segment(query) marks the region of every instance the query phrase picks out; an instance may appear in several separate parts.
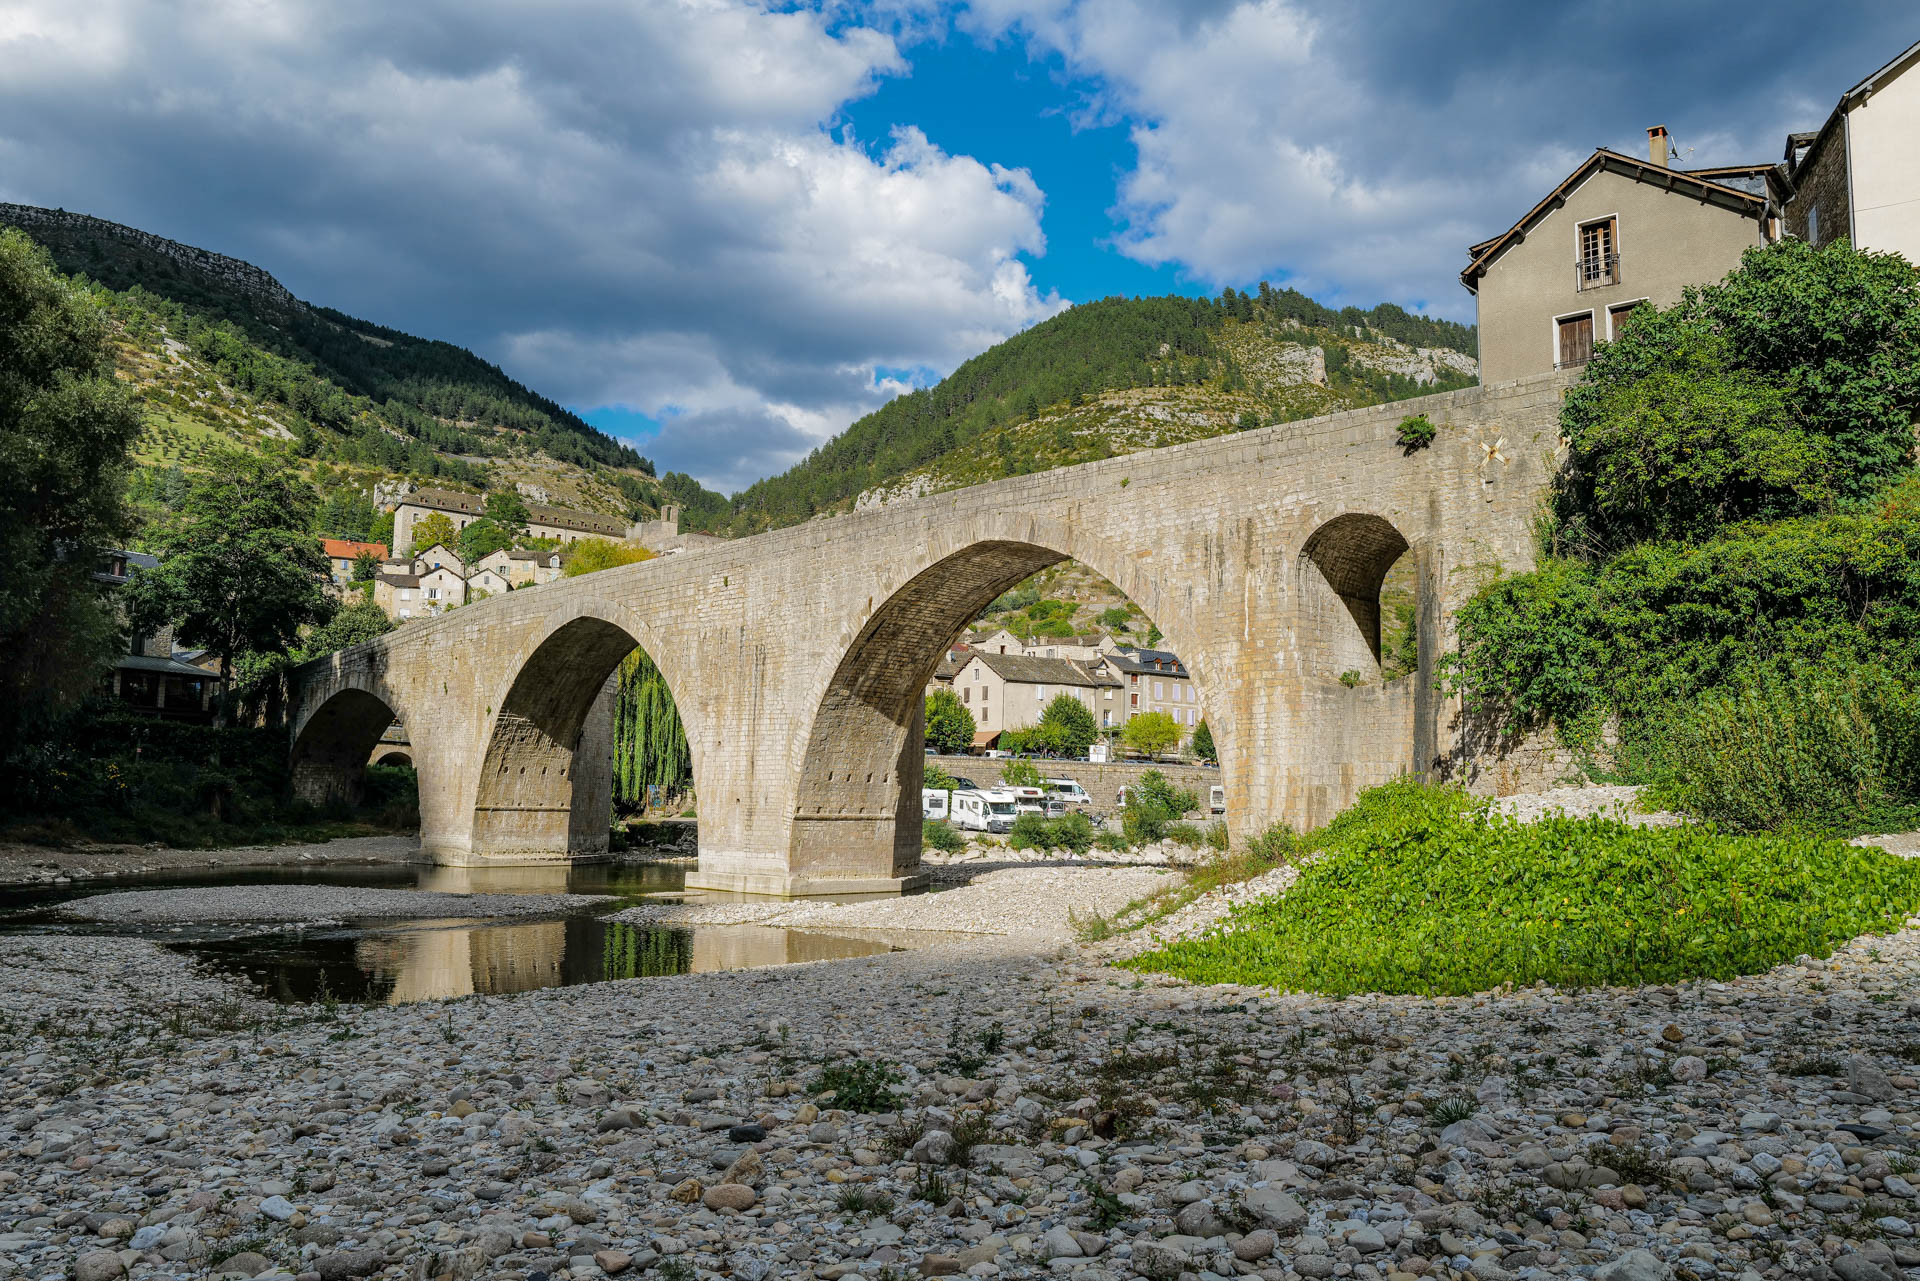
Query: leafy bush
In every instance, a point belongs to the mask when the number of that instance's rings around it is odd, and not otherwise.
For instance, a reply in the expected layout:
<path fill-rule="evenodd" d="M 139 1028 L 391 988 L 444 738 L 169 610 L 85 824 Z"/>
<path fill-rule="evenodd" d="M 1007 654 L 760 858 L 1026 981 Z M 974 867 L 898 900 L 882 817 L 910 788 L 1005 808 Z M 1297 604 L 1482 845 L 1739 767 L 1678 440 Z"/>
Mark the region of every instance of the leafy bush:
<path fill-rule="evenodd" d="M 1176 787 L 1159 770 L 1147 770 L 1142 773 L 1136 788 L 1137 797 L 1146 804 L 1156 806 L 1166 811 L 1170 817 L 1178 817 L 1200 808 L 1198 794 L 1193 790 Z"/>
<path fill-rule="evenodd" d="M 923 820 L 923 849 L 932 849 L 952 853 L 964 848 L 966 841 L 964 835 L 952 827 L 947 822 L 938 820 Z"/>
<path fill-rule="evenodd" d="M 1752 831 L 1794 826 L 1840 832 L 1901 830 L 1920 824 L 1920 700 L 1912 686 L 1875 666 L 1839 671 L 1815 668 L 1790 677 L 1763 671 L 1730 688 L 1710 693 L 1686 714 L 1677 717 L 1661 745 L 1666 780 L 1654 790 L 1654 799 L 1736 829 Z"/>
<path fill-rule="evenodd" d="M 1033 813 L 1019 815 L 1009 832 L 1007 842 L 1011 848 L 1047 851 L 1066 849 L 1078 854 L 1084 854 L 1094 846 L 1097 834 L 1088 816 L 1076 810 L 1051 821 Z"/>
<path fill-rule="evenodd" d="M 971 713 L 951 689 L 941 689 L 926 697 L 924 716 L 924 741 L 943 753 L 951 755 L 967 751 L 973 746 L 977 723 Z"/>
<path fill-rule="evenodd" d="M 1022 759 L 1009 759 L 1001 770 L 1001 782 L 1009 787 L 1038 787 L 1041 783 L 1041 775 L 1037 767 L 1030 761 Z"/>
<path fill-rule="evenodd" d="M 1183 822 L 1166 824 L 1162 833 L 1163 839 L 1185 848 L 1199 848 L 1207 843 L 1207 836 L 1204 830 L 1195 824 Z"/>
<path fill-rule="evenodd" d="M 1197 982 L 1247 983 L 1340 995 L 1369 992 L 1457 995 L 1540 980 L 1559 986 L 1658 983 L 1757 972 L 1804 952 L 1823 957 L 1862 932 L 1895 929 L 1920 905 L 1920 862 L 1809 835 L 1735 836 L 1700 827 L 1637 828 L 1609 819 L 1552 817 L 1530 825 L 1488 814 L 1486 805 L 1461 791 L 1403 781 L 1371 789 L 1310 841 L 1321 856 L 1306 863 L 1290 892 L 1237 909 L 1212 935 L 1174 943 L 1125 963 L 1139 970 L 1171 972 Z"/>

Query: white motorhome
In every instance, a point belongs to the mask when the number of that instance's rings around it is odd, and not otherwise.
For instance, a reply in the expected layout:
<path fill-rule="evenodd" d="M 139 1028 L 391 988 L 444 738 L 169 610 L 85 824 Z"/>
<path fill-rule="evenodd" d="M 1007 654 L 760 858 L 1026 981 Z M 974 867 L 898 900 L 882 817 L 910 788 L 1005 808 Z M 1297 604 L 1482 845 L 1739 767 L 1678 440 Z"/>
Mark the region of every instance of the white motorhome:
<path fill-rule="evenodd" d="M 922 807 L 923 819 L 934 821 L 947 819 L 949 810 L 949 793 L 943 789 L 922 788 Z"/>
<path fill-rule="evenodd" d="M 1040 787 L 1026 786 L 1012 786 L 1003 789 L 1013 797 L 1016 807 L 1016 812 L 1021 814 L 1032 813 L 1043 817 L 1047 816 L 1047 792 Z"/>
<path fill-rule="evenodd" d="M 1017 815 L 1014 796 L 998 789 L 957 792 L 953 794 L 949 820 L 954 827 L 965 830 L 1001 833 L 1009 832 Z"/>
<path fill-rule="evenodd" d="M 1209 789 L 1209 811 L 1215 815 L 1223 815 L 1226 811 L 1226 801 L 1224 787 L 1220 785 L 1211 785 Z"/>
<path fill-rule="evenodd" d="M 1050 796 L 1068 804 L 1079 805 L 1087 805 L 1091 803 L 1091 797 L 1077 780 L 1062 778 L 1043 779 Z"/>

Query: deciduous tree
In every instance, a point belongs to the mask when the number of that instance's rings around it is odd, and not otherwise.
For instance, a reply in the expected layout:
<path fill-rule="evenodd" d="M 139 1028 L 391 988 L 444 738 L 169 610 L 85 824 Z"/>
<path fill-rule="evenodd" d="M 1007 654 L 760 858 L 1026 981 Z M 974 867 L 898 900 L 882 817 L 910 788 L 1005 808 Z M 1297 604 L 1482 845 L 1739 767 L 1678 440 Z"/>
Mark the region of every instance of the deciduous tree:
<path fill-rule="evenodd" d="M 0 742 L 13 743 L 19 730 L 44 723 L 94 689 L 115 642 L 116 622 L 93 575 L 99 568 L 99 552 L 126 535 L 126 515 L 121 499 L 126 456 L 142 425 L 138 413 L 116 381 L 104 323 L 89 298 L 55 273 L 45 253 L 22 234 L 0 230 L 0 479 L 0 638 Z"/>
<path fill-rule="evenodd" d="M 150 627 L 171 623 L 182 642 L 203 647 L 219 659 L 222 678 L 231 680 L 235 656 L 247 651 L 277 653 L 293 647 L 303 626 L 325 620 L 333 609 L 324 589 L 328 564 L 318 541 L 309 533 L 314 503 L 313 491 L 277 461 L 258 455 L 224 450 L 210 457 L 208 472 L 194 480 L 179 513 L 151 535 L 162 554 L 161 566 L 138 576 L 128 587 L 128 607 L 137 624 Z M 225 723 L 223 707 L 216 723 Z"/>
<path fill-rule="evenodd" d="M 409 552 L 415 554 L 422 552 L 438 544 L 452 549 L 457 543 L 457 533 L 450 518 L 439 512 L 431 512 L 426 516 L 417 520 L 412 527 L 412 542 Z"/>
<path fill-rule="evenodd" d="M 976 729 L 975 719 L 952 690 L 940 689 L 925 699 L 925 742 L 943 754 L 957 754 L 972 748 Z"/>
<path fill-rule="evenodd" d="M 1077 757 L 1084 756 L 1092 743 L 1098 736 L 1098 729 L 1091 711 L 1074 695 L 1062 692 L 1052 699 L 1042 714 L 1040 725 L 1049 747 L 1062 755 Z"/>
<path fill-rule="evenodd" d="M 1149 757 L 1157 757 L 1178 742 L 1182 731 L 1169 714 L 1162 712 L 1146 712 L 1134 716 L 1127 720 L 1121 731 L 1121 741 L 1128 749 Z"/>

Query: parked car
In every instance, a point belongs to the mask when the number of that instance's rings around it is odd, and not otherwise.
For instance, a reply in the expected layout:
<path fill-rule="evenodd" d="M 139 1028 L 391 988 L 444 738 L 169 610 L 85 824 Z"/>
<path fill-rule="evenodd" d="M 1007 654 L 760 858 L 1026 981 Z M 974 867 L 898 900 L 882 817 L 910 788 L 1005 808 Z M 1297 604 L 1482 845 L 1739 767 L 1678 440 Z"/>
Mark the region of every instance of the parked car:
<path fill-rule="evenodd" d="M 964 830 L 1004 833 L 1010 830 L 1017 815 L 1014 798 L 1004 791 L 976 789 L 953 794 L 949 820 L 954 827 Z"/>
<path fill-rule="evenodd" d="M 954 791 L 971 791 L 980 790 L 977 785 L 972 779 L 962 776 L 952 776 L 955 786 Z"/>

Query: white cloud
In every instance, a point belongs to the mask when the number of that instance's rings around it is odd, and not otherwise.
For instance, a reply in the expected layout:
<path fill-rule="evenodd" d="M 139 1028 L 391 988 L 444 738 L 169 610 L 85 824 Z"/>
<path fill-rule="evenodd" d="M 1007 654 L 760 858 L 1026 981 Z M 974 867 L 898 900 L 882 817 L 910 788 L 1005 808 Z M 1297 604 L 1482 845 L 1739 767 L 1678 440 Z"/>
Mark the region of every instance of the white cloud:
<path fill-rule="evenodd" d="M 782 465 L 880 401 L 875 369 L 951 365 L 1063 305 L 1035 287 L 1018 255 L 1043 253 L 1040 191 L 1026 171 L 947 154 L 909 127 L 876 149 L 832 130 L 837 111 L 907 65 L 892 36 L 870 26 L 738 0 L 573 0 L 561 3 L 255 3 L 239 0 L 174 9 L 128 0 L 75 8 L 63 0 L 0 5 L 0 153 L 18 160 L 0 175 L 0 197 L 85 210 L 263 263 L 302 295 L 392 324 L 472 343 L 557 400 L 675 413 L 652 453 L 705 479 L 736 484 Z M 730 432 L 700 432 L 708 415 L 728 415 Z"/>

